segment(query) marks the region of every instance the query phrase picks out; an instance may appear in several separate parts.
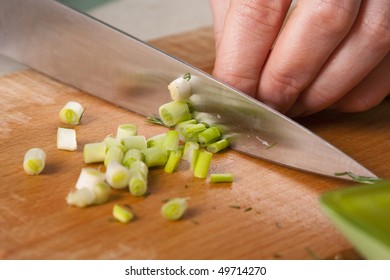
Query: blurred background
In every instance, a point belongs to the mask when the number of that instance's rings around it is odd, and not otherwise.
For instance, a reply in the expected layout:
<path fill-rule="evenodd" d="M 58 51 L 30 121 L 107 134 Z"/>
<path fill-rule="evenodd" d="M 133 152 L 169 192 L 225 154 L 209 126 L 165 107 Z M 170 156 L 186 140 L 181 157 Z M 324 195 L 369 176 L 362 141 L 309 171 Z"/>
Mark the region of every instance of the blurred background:
<path fill-rule="evenodd" d="M 181 33 L 212 25 L 212 18 L 208 0 L 111 0 L 57 0 L 73 8 L 89 14 L 94 17 L 138 38 L 146 41 L 174 34 Z M 25 68 L 19 64 L 12 60 L 0 55 L 0 75 Z"/>

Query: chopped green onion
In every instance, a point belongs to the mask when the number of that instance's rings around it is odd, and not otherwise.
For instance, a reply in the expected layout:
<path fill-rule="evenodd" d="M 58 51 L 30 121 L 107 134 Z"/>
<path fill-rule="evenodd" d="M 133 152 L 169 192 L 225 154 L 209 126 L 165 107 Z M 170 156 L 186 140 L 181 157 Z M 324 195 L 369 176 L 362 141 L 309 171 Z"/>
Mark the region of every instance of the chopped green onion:
<path fill-rule="evenodd" d="M 198 140 L 201 146 L 204 147 L 220 139 L 221 135 L 221 134 L 217 127 L 210 127 L 198 134 Z"/>
<path fill-rule="evenodd" d="M 183 131 L 183 135 L 187 142 L 188 141 L 194 141 L 198 142 L 198 135 L 205 130 L 206 130 L 206 126 L 205 125 L 201 123 L 196 123 L 198 124 L 190 124 L 186 126 L 185 127 Z"/>
<path fill-rule="evenodd" d="M 107 183 L 103 182 L 98 182 L 100 183 L 95 184 L 92 190 L 93 190 L 95 197 L 93 204 L 97 204 L 96 205 L 105 203 L 109 200 L 111 192 L 111 188 Z"/>
<path fill-rule="evenodd" d="M 124 154 L 127 150 L 126 147 L 122 144 L 120 140 L 111 136 L 107 136 L 103 141 L 107 148 L 108 149 L 109 149 L 114 146 L 116 146 L 120 149 L 121 149 Z"/>
<path fill-rule="evenodd" d="M 115 204 L 113 208 L 113 212 L 112 213 L 115 219 L 122 223 L 127 223 L 134 219 L 134 214 L 128 209 L 126 209 L 117 204 Z"/>
<path fill-rule="evenodd" d="M 151 137 L 148 139 L 147 140 L 147 147 L 150 148 L 156 146 L 162 146 L 164 142 L 166 137 L 166 133 L 162 133 Z"/>
<path fill-rule="evenodd" d="M 121 189 L 125 188 L 128 184 L 130 175 L 129 170 L 116 161 L 111 161 L 108 165 L 106 169 L 106 180 L 111 187 L 115 189 Z"/>
<path fill-rule="evenodd" d="M 373 183 L 383 180 L 381 179 L 376 177 L 360 176 L 355 174 L 351 172 L 342 172 L 340 173 L 335 173 L 335 176 L 348 176 L 353 179 L 352 180 L 356 182 L 370 184 L 375 184 Z"/>
<path fill-rule="evenodd" d="M 165 165 L 166 163 L 168 154 L 166 150 L 161 146 L 155 146 L 142 150 L 141 153 L 143 157 L 143 161 L 145 162 L 148 167 L 161 166 Z"/>
<path fill-rule="evenodd" d="M 132 173 L 139 173 L 146 178 L 147 178 L 148 174 L 148 166 L 142 161 L 136 161 L 131 165 L 130 170 L 130 175 L 131 177 Z"/>
<path fill-rule="evenodd" d="M 137 161 L 132 164 L 132 165 L 130 169 L 130 176 L 129 185 L 128 183 L 130 193 L 135 196 L 145 196 L 147 193 L 147 188 L 148 168 L 146 164 L 141 161 Z"/>
<path fill-rule="evenodd" d="M 193 172 L 195 168 L 195 166 L 199 153 L 199 143 L 191 141 L 189 141 L 185 143 L 183 154 L 183 159 L 189 162 L 190 164 L 190 170 Z"/>
<path fill-rule="evenodd" d="M 122 124 L 117 127 L 117 129 L 116 138 L 120 141 L 121 141 L 125 138 L 130 137 L 128 136 L 133 136 L 137 135 L 137 133 L 138 129 L 136 125 L 132 124 Z"/>
<path fill-rule="evenodd" d="M 57 149 L 64 150 L 74 151 L 77 150 L 76 131 L 73 129 L 64 128 L 58 127 L 57 134 Z"/>
<path fill-rule="evenodd" d="M 105 178 L 105 174 L 96 169 L 88 167 L 84 167 L 86 168 L 82 168 L 80 174 L 76 183 L 76 189 L 88 188 L 91 189 L 97 184 L 101 182 L 104 182 Z"/>
<path fill-rule="evenodd" d="M 163 148 L 164 148 L 168 151 L 173 151 L 178 149 L 179 143 L 179 133 L 175 130 L 171 130 L 167 132 L 166 135 L 165 139 L 163 143 Z"/>
<path fill-rule="evenodd" d="M 189 81 L 191 79 L 184 78 L 184 76 L 179 78 L 178 78 L 173 81 L 168 85 L 168 89 L 170 93 L 172 100 L 184 100 L 188 99 L 191 95 L 191 85 Z"/>
<path fill-rule="evenodd" d="M 137 161 L 141 161 L 142 160 L 142 156 L 140 150 L 136 149 L 129 149 L 124 156 L 122 161 L 122 165 L 127 166 L 125 167 L 130 168 L 133 163 Z"/>
<path fill-rule="evenodd" d="M 212 153 L 217 153 L 222 150 L 228 147 L 229 145 L 229 141 L 226 139 L 222 139 L 218 141 L 210 144 L 207 146 L 207 150 Z"/>
<path fill-rule="evenodd" d="M 106 154 L 106 150 L 107 150 L 106 146 L 103 142 L 100 142 L 96 143 L 89 143 L 84 145 L 83 158 L 84 156 L 84 163 L 88 164 L 89 163 L 95 163 L 104 162 L 104 161 Z"/>
<path fill-rule="evenodd" d="M 189 199 L 185 198 L 174 198 L 176 199 L 172 199 L 165 203 L 164 204 L 161 209 L 161 213 L 163 217 L 169 220 L 177 220 L 181 218 L 186 211 L 188 207 L 187 200 Z"/>
<path fill-rule="evenodd" d="M 170 152 L 169 157 L 165 166 L 164 171 L 170 174 L 171 173 L 176 170 L 179 164 L 180 160 L 182 156 L 182 150 L 175 150 Z"/>
<path fill-rule="evenodd" d="M 46 154 L 42 149 L 38 148 L 32 148 L 27 151 L 24 156 L 23 167 L 25 172 L 29 175 L 36 175 L 40 174 L 43 170 L 45 166 L 46 156 Z"/>
<path fill-rule="evenodd" d="M 190 124 L 195 124 L 197 123 L 196 119 L 189 119 L 191 120 L 184 121 L 179 123 L 175 125 L 175 130 L 178 131 L 179 135 L 179 140 L 183 141 L 183 142 L 185 141 L 184 132 L 185 127 Z"/>
<path fill-rule="evenodd" d="M 122 142 L 125 147 L 127 150 L 134 149 L 142 150 L 147 148 L 147 142 L 145 136 L 141 135 L 137 136 L 130 136 L 122 139 Z"/>
<path fill-rule="evenodd" d="M 132 195 L 137 196 L 143 196 L 146 194 L 147 190 L 147 177 L 146 177 L 140 172 L 133 171 L 132 170 L 131 175 L 129 182 L 129 190 Z"/>
<path fill-rule="evenodd" d="M 59 111 L 59 116 L 62 122 L 68 124 L 75 125 L 79 124 L 80 121 L 84 112 L 84 109 L 80 103 L 72 101 L 70 101 Z"/>
<path fill-rule="evenodd" d="M 67 204 L 70 205 L 80 207 L 82 208 L 92 204 L 93 203 L 95 199 L 95 195 L 93 191 L 91 189 L 87 188 L 83 188 L 72 192 L 71 192 L 67 195 L 66 200 Z"/>
<path fill-rule="evenodd" d="M 192 117 L 187 104 L 185 101 L 174 101 L 167 103 L 160 106 L 159 111 L 160 116 L 164 123 L 169 126 L 173 126 L 177 124 L 178 123 L 191 119 Z"/>
<path fill-rule="evenodd" d="M 191 77 L 191 73 L 186 73 L 183 75 L 183 79 L 188 80 L 186 81 L 190 81 Z"/>
<path fill-rule="evenodd" d="M 214 173 L 215 174 L 210 174 L 210 182 L 213 183 L 218 183 L 233 182 L 233 175 L 229 173 L 220 174 Z"/>
<path fill-rule="evenodd" d="M 104 165 L 107 166 L 111 161 L 115 161 L 119 163 L 121 163 L 123 159 L 124 155 L 123 151 L 117 146 L 112 146 L 107 150 L 106 155 L 104 161 Z"/>
<path fill-rule="evenodd" d="M 211 161 L 213 154 L 209 152 L 204 150 L 200 150 L 199 153 L 195 166 L 194 171 L 194 176 L 198 178 L 206 178 L 208 173 Z"/>

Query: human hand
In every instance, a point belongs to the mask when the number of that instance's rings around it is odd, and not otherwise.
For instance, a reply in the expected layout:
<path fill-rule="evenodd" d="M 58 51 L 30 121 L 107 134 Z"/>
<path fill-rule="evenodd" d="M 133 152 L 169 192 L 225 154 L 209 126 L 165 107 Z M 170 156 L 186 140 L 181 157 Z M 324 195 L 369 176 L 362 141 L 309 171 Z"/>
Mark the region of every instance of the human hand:
<path fill-rule="evenodd" d="M 297 0 L 297 5 L 283 27 L 283 23 L 288 13 L 291 1 L 285 0 L 210 0 L 214 19 L 214 29 L 216 44 L 216 59 L 213 75 L 268 105 L 292 117 L 307 115 L 326 109 L 333 109 L 346 112 L 355 112 L 367 110 L 377 105 L 386 97 L 390 90 L 390 5 L 388 0 Z"/>

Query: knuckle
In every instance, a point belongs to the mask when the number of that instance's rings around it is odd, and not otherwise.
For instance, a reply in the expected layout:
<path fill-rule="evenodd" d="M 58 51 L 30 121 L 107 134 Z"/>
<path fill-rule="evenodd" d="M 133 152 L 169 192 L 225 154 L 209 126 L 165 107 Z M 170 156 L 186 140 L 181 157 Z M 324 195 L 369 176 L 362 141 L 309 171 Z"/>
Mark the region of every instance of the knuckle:
<path fill-rule="evenodd" d="M 304 86 L 302 81 L 299 80 L 293 73 L 288 71 L 284 71 L 274 72 L 273 71 L 269 73 L 269 92 L 273 92 L 282 96 L 284 96 L 286 102 L 287 102 L 302 91 Z"/>
<path fill-rule="evenodd" d="M 367 40 L 371 42 L 375 42 L 380 48 L 390 48 L 390 13 L 378 13 L 362 20 L 362 28 L 364 36 Z"/>
<path fill-rule="evenodd" d="M 285 15 L 284 11 L 285 9 L 284 5 L 280 4 L 280 1 L 272 1 L 246 0 L 239 2 L 239 6 L 237 10 L 237 17 L 241 20 L 243 20 L 246 26 L 253 31 L 258 30 L 261 32 L 272 31 L 277 30 Z"/>
<path fill-rule="evenodd" d="M 327 33 L 334 34 L 338 34 L 342 35 L 346 33 L 349 29 L 353 23 L 356 17 L 358 11 L 353 3 L 354 1 L 325 0 L 322 0 L 317 4 L 315 11 L 312 15 L 310 21 L 313 25 Z"/>

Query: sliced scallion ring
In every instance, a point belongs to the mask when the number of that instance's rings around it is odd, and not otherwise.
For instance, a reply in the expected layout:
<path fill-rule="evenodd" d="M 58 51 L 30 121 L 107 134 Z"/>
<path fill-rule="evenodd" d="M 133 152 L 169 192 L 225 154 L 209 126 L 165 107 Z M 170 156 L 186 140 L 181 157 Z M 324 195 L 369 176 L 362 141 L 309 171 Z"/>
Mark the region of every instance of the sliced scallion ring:
<path fill-rule="evenodd" d="M 57 134 L 57 149 L 64 150 L 73 151 L 77 150 L 77 148 L 76 131 L 74 129 L 64 128 L 58 127 Z"/>
<path fill-rule="evenodd" d="M 80 103 L 74 101 L 70 101 L 59 111 L 59 116 L 62 122 L 68 124 L 75 125 L 79 124 L 84 112 L 84 108 L 83 107 Z"/>
<path fill-rule="evenodd" d="M 169 220 L 177 220 L 181 218 L 184 214 L 186 211 L 188 207 L 187 198 L 175 198 L 170 200 L 165 203 L 164 204 L 161 209 L 161 213 L 163 217 Z"/>
<path fill-rule="evenodd" d="M 31 175 L 36 175 L 40 174 L 43 170 L 45 166 L 46 158 L 46 154 L 42 149 L 38 148 L 32 148 L 27 151 L 24 156 L 23 167 L 26 174 Z"/>
<path fill-rule="evenodd" d="M 106 180 L 111 187 L 115 189 L 121 189 L 125 188 L 128 184 L 130 176 L 129 170 L 125 167 L 116 161 L 111 161 L 108 165 L 106 169 Z"/>
<path fill-rule="evenodd" d="M 130 210 L 123 207 L 117 204 L 115 204 L 113 208 L 113 212 L 112 213 L 115 219 L 122 223 L 127 223 L 134 219 L 134 215 Z"/>

